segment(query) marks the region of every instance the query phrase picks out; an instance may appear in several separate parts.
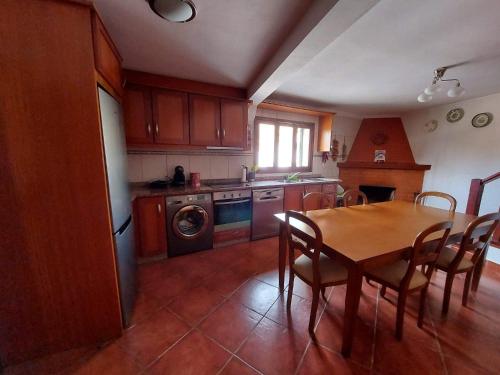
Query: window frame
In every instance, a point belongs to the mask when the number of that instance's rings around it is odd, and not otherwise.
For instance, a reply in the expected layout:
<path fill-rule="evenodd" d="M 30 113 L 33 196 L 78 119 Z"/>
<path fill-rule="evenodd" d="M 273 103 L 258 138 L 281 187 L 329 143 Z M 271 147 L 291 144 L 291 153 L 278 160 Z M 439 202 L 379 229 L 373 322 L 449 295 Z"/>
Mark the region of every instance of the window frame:
<path fill-rule="evenodd" d="M 254 161 L 255 165 L 258 165 L 259 148 L 259 123 L 265 123 L 275 125 L 274 154 L 273 167 L 259 167 L 259 173 L 279 173 L 302 172 L 312 172 L 312 167 L 314 150 L 315 128 L 315 123 L 308 122 L 256 116 L 254 122 Z M 292 167 L 278 167 L 278 156 L 279 134 L 279 126 L 282 125 L 293 127 L 292 154 Z M 309 158 L 307 167 L 296 167 L 297 139 L 297 128 L 307 128 L 310 130 L 309 149 Z"/>

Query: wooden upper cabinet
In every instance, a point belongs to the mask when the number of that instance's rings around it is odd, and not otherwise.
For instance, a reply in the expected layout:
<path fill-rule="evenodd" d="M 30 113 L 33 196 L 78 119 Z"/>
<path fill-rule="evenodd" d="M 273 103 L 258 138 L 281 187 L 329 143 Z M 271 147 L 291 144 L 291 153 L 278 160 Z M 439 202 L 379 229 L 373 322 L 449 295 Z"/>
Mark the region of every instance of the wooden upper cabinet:
<path fill-rule="evenodd" d="M 285 192 L 284 199 L 284 207 L 285 211 L 288 210 L 294 210 L 301 211 L 303 206 L 302 203 L 304 192 L 304 185 L 296 185 L 294 186 L 286 186 L 284 192 Z"/>
<path fill-rule="evenodd" d="M 225 99 L 220 99 L 221 117 L 221 145 L 228 147 L 238 147 L 247 148 L 247 133 L 248 111 L 248 106 L 246 101 L 240 101 Z"/>
<path fill-rule="evenodd" d="M 190 120 L 189 124 L 190 128 L 190 145 L 213 146 L 221 146 L 220 115 L 220 98 L 201 95 L 189 95 L 189 104 Z"/>
<path fill-rule="evenodd" d="M 151 197 L 137 198 L 135 207 L 137 211 L 137 215 L 138 221 L 136 225 L 137 233 L 139 237 L 139 256 L 144 257 L 166 253 L 167 249 L 167 242 L 165 208 L 165 199 L 160 196 L 156 197 Z"/>
<path fill-rule="evenodd" d="M 96 12 L 93 12 L 92 17 L 93 40 L 95 67 L 96 69 L 120 96 L 122 92 L 122 81 L 121 58 L 116 47 L 107 32 L 102 22 Z"/>
<path fill-rule="evenodd" d="M 151 95 L 150 90 L 146 88 L 132 86 L 134 87 L 127 87 L 124 92 L 123 101 L 123 108 L 125 129 L 127 144 L 149 144 L 154 142 L 151 103 Z"/>
<path fill-rule="evenodd" d="M 162 144 L 181 145 L 185 145 L 189 144 L 188 95 L 185 93 L 167 90 L 155 90 L 152 91 L 153 105 L 154 131 L 155 143 Z"/>

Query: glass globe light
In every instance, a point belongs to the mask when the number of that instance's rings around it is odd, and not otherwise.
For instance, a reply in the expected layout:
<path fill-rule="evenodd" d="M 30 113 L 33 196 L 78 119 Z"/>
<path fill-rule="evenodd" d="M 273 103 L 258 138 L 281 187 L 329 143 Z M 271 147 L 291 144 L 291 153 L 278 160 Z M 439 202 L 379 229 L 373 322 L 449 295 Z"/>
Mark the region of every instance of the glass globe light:
<path fill-rule="evenodd" d="M 418 102 L 424 103 L 429 101 L 432 100 L 432 95 L 429 95 L 424 92 L 425 93 L 421 93 L 417 98 Z"/>
<path fill-rule="evenodd" d="M 462 87 L 461 86 L 459 82 L 458 82 L 455 87 L 452 88 L 448 90 L 448 94 L 447 92 L 448 97 L 457 97 L 461 96 L 465 94 L 465 89 Z"/>

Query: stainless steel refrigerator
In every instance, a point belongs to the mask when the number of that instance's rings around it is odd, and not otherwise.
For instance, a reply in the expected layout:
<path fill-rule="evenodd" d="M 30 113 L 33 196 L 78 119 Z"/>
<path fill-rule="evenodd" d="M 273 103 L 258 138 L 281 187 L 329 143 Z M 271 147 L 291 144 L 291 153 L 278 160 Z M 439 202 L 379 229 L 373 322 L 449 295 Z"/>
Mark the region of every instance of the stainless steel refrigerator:
<path fill-rule="evenodd" d="M 120 299 L 124 326 L 129 324 L 130 316 L 134 303 L 136 287 L 136 265 L 134 247 L 134 239 L 131 203 L 127 177 L 127 161 L 122 109 L 119 103 L 103 89 L 99 87 L 98 90 L 102 128 L 108 184 L 109 196 L 111 208 L 113 232 L 115 247 L 115 256 L 118 275 Z"/>

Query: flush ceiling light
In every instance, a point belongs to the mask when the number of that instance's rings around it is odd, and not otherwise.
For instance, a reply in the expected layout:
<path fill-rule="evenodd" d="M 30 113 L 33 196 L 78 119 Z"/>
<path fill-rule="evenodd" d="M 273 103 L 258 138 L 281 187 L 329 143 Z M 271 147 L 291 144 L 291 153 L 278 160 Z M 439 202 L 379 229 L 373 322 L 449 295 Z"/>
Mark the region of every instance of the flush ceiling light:
<path fill-rule="evenodd" d="M 427 102 L 432 100 L 433 95 L 441 91 L 441 87 L 439 82 L 456 82 L 454 87 L 450 88 L 447 93 L 448 97 L 457 97 L 461 96 L 465 93 L 465 89 L 461 85 L 459 79 L 442 79 L 448 67 L 442 67 L 434 70 L 434 77 L 430 86 L 426 87 L 422 93 L 417 97 L 417 101 L 422 103 Z"/>
<path fill-rule="evenodd" d="M 147 0 L 152 10 L 159 16 L 171 22 L 182 23 L 188 22 L 192 20 L 196 15 L 196 9 L 193 3 L 189 0 Z"/>

